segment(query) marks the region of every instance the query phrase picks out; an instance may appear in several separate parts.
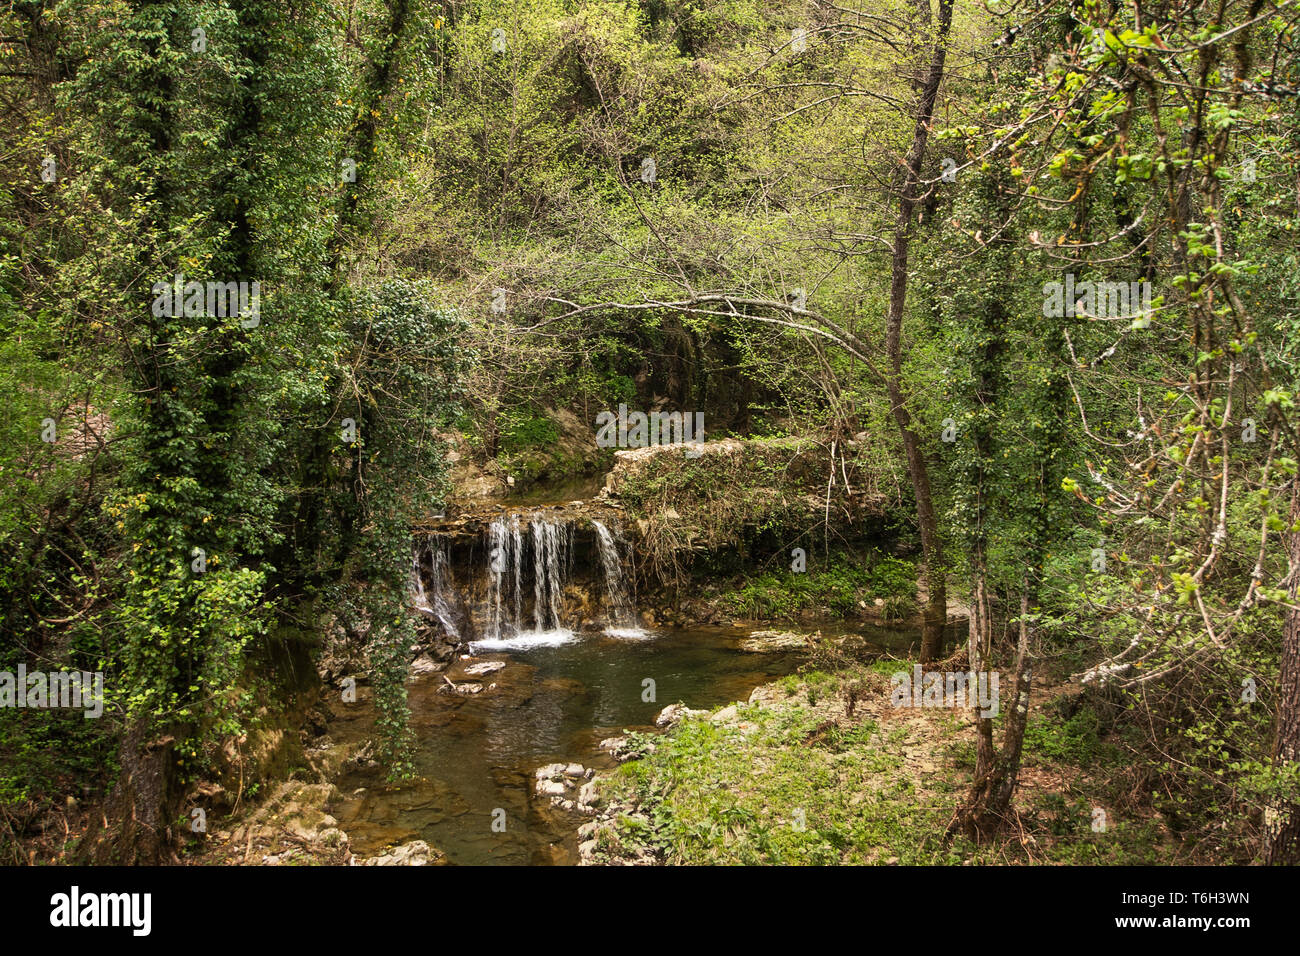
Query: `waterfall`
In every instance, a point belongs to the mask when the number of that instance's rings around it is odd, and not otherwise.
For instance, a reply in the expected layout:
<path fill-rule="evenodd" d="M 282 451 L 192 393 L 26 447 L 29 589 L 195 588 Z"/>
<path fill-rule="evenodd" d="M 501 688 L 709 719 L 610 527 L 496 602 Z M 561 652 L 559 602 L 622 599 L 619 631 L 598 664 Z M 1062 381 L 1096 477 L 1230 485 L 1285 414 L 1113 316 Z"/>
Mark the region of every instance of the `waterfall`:
<path fill-rule="evenodd" d="M 512 515 L 508 522 L 504 516 L 492 522 L 489 529 L 488 552 L 488 568 L 490 576 L 489 597 L 490 615 L 487 633 L 488 640 L 498 641 L 515 635 L 520 630 L 522 595 L 522 538 L 518 515 Z M 513 582 L 513 600 L 508 600 L 505 594 Z"/>
<path fill-rule="evenodd" d="M 451 596 L 453 584 L 451 580 L 447 540 L 431 536 L 423 542 L 423 546 L 414 549 L 411 592 L 414 605 L 420 611 L 436 618 L 442 625 L 448 636 L 458 640 L 462 637 L 456 623 Z M 432 594 L 426 591 L 421 560 L 422 554 L 428 557 Z"/>
<path fill-rule="evenodd" d="M 605 580 L 610 623 L 605 633 L 615 637 L 646 637 L 646 632 L 638 626 L 634 601 L 629 592 L 624 576 L 619 544 L 620 538 L 616 527 L 613 532 L 603 523 L 594 519 L 590 522 L 596 531 L 598 549 Z"/>
<path fill-rule="evenodd" d="M 568 556 L 571 528 L 554 520 L 534 519 L 531 523 L 533 551 L 534 585 L 534 620 L 536 632 L 562 628 L 563 592 L 569 565 Z"/>
<path fill-rule="evenodd" d="M 553 646 L 574 641 L 577 631 L 596 628 L 613 637 L 626 639 L 652 636 L 638 624 L 628 544 L 615 520 L 599 521 L 548 508 L 532 511 L 503 513 L 480 524 L 467 541 L 462 521 L 450 529 L 426 533 L 415 540 L 410 588 L 411 604 L 421 613 L 438 622 L 452 640 L 470 643 L 472 652 Z"/>
<path fill-rule="evenodd" d="M 519 631 L 522 614 L 522 532 L 519 515 L 515 514 L 510 517 L 510 539 L 512 559 L 514 574 L 514 597 L 512 625 L 512 633 Z"/>
<path fill-rule="evenodd" d="M 451 579 L 448 541 L 435 537 L 431 549 L 431 572 L 430 581 L 432 588 L 431 608 L 434 614 L 442 624 L 448 636 L 460 640 L 462 635 L 456 624 L 451 597 L 453 583 Z"/>
<path fill-rule="evenodd" d="M 420 549 L 417 545 L 413 550 L 411 578 L 409 590 L 412 602 L 417 609 L 426 613 L 432 613 L 432 608 L 426 595 L 420 561 Z"/>
<path fill-rule="evenodd" d="M 572 528 L 567 522 L 539 517 L 528 518 L 529 549 L 525 546 L 523 523 L 518 513 L 496 519 L 489 525 L 488 540 L 489 577 L 488 600 L 488 622 L 485 639 L 474 644 L 481 649 L 502 649 L 517 646 L 534 646 L 564 643 L 574 636 L 564 625 L 564 589 L 570 572 Z M 524 631 L 524 565 L 527 560 L 533 573 L 533 630 Z"/>

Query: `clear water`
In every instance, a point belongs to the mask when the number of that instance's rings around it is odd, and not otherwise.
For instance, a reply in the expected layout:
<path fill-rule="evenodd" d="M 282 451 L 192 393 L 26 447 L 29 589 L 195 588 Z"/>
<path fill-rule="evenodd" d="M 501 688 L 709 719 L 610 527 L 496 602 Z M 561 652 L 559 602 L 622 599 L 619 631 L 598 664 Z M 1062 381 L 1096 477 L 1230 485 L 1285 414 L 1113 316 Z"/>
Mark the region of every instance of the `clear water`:
<path fill-rule="evenodd" d="M 754 687 L 791 672 L 801 660 L 801 652 L 751 653 L 736 646 L 749 632 L 715 628 L 666 631 L 638 641 L 588 633 L 563 639 L 554 633 L 528 643 L 529 634 L 508 642 L 510 649 L 491 650 L 480 643 L 476 660 L 507 660 L 507 668 L 480 679 L 486 690 L 471 696 L 437 692 L 446 682 L 441 674 L 424 675 L 409 685 L 412 725 L 417 738 L 416 781 L 388 787 L 378 770 L 351 770 L 337 781 L 345 802 L 334 812 L 359 858 L 374 855 L 395 844 L 422 838 L 457 864 L 567 864 L 577 862 L 576 829 L 587 817 L 550 807 L 549 798 L 532 794 L 533 771 L 552 762 L 574 762 L 604 770 L 614 762 L 597 748 L 599 741 L 627 730 L 649 729 L 660 709 L 679 700 L 701 709 L 746 699 Z M 361 740 L 373 733 L 373 715 L 363 701 L 330 725 L 335 740 Z M 495 810 L 505 810 L 505 832 L 494 832 L 493 823 Z M 655 700 L 644 700 L 646 678 L 655 681 Z"/>

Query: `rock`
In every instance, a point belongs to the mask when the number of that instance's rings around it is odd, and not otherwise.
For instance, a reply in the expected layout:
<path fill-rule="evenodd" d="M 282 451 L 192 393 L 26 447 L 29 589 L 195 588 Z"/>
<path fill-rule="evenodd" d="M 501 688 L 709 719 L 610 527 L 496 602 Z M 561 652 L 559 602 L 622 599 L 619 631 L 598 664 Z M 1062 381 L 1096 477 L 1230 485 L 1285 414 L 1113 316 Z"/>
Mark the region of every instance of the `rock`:
<path fill-rule="evenodd" d="M 759 706 L 776 701 L 779 695 L 776 687 L 769 685 L 762 685 L 754 689 L 748 700 L 748 704 L 752 706 Z"/>
<path fill-rule="evenodd" d="M 662 728 L 673 726 L 685 718 L 703 716 L 708 712 L 700 710 L 693 710 L 680 703 L 674 703 L 664 708 L 655 719 L 655 725 Z"/>
<path fill-rule="evenodd" d="M 334 848 L 339 847 L 348 842 L 348 837 L 343 831 L 337 828 L 327 828 L 320 831 L 317 841 L 327 847 Z"/>
<path fill-rule="evenodd" d="M 539 768 L 535 773 L 535 779 L 542 780 L 557 778 L 563 776 L 566 769 L 566 764 L 559 763 L 555 763 Z"/>
<path fill-rule="evenodd" d="M 597 840 L 593 839 L 580 843 L 578 852 L 582 858 L 587 859 L 593 858 L 597 848 Z"/>
<path fill-rule="evenodd" d="M 294 837 L 306 843 L 322 842 L 324 834 L 330 831 L 338 832 L 337 825 L 338 821 L 333 817 L 310 808 L 303 808 L 295 814 L 290 815 L 284 822 L 285 829 Z"/>
<path fill-rule="evenodd" d="M 560 781 L 542 780 L 536 784 L 536 790 L 540 795 L 549 796 L 561 796 L 565 793 L 567 788 L 565 783 Z"/>
<path fill-rule="evenodd" d="M 732 704 L 718 711 L 709 718 L 711 722 L 722 724 L 733 722 L 737 717 L 738 713 L 736 704 Z"/>
<path fill-rule="evenodd" d="M 471 695 L 481 693 L 484 688 L 483 684 L 472 682 L 455 684 L 455 692 L 464 695 Z"/>
<path fill-rule="evenodd" d="M 463 668 L 463 672 L 465 676 L 476 677 L 482 677 L 496 672 L 506 667 L 506 661 L 483 661 Z"/>
<path fill-rule="evenodd" d="M 425 674 L 436 672 L 439 668 L 439 664 L 426 654 L 422 653 L 411 662 L 409 673 L 412 679 Z"/>
<path fill-rule="evenodd" d="M 581 764 L 575 763 L 569 763 L 564 771 L 564 774 L 569 777 L 579 778 L 585 775 L 585 769 Z"/>
<path fill-rule="evenodd" d="M 783 632 L 768 630 L 759 630 L 751 632 L 748 638 L 740 642 L 738 646 L 742 650 L 754 653 L 765 653 L 788 649 L 806 648 L 812 640 L 820 636 L 820 631 L 813 635 L 806 635 L 791 631 Z"/>
<path fill-rule="evenodd" d="M 428 865 L 441 859 L 442 854 L 430 847 L 425 841 L 416 840 L 392 849 L 382 855 L 366 859 L 359 865 L 368 866 L 421 866 Z"/>
<path fill-rule="evenodd" d="M 577 800 L 579 807 L 590 807 L 599 801 L 599 797 L 595 783 L 592 781 L 584 784 L 579 791 Z"/>
<path fill-rule="evenodd" d="M 319 745 L 304 750 L 304 754 L 310 767 L 317 774 L 319 781 L 326 782 L 336 777 L 350 758 L 353 747 L 347 743 L 334 744 L 327 735 L 319 739 Z"/>

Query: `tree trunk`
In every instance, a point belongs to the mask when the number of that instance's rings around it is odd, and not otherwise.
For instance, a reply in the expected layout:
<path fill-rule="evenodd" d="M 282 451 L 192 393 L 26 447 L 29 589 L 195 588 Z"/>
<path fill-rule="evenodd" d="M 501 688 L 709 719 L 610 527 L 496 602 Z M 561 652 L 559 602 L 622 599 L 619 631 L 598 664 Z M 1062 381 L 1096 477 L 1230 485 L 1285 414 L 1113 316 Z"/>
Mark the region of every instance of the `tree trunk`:
<path fill-rule="evenodd" d="M 938 89 L 942 80 L 954 0 L 940 0 L 938 21 L 928 69 L 918 85 L 913 139 L 900 172 L 899 211 L 894 235 L 889 306 L 886 320 L 887 390 L 893 416 L 905 450 L 909 477 L 916 500 L 917 516 L 925 562 L 928 599 L 924 614 L 920 662 L 927 663 L 942 657 L 944 630 L 947 620 L 946 571 L 927 467 L 919 436 L 912 430 L 902 380 L 902 328 L 906 305 L 910 242 L 921 170 L 923 166 Z"/>
<path fill-rule="evenodd" d="M 1278 699 L 1272 757 L 1274 766 L 1293 764 L 1300 758 L 1300 611 L 1288 610 L 1285 617 L 1277 692 Z M 1260 861 L 1266 865 L 1295 865 L 1300 862 L 1300 805 L 1292 800 L 1266 809 Z M 1300 533 L 1291 532 L 1286 535 L 1288 556 L 1293 576 L 1288 590 L 1289 602 L 1294 605 L 1300 592 L 1300 576 L 1294 573 L 1300 565 Z M 1290 517 L 1291 525 L 1300 520 L 1300 483 L 1293 490 Z"/>
<path fill-rule="evenodd" d="M 93 865 L 159 865 L 180 863 L 175 848 L 178 838 L 175 826 L 180 817 L 184 798 L 183 789 L 175 775 L 174 736 L 166 732 L 148 738 L 146 720 L 138 720 L 127 731 L 119 750 L 120 772 L 98 820 L 94 820 L 78 848 L 79 861 Z"/>
<path fill-rule="evenodd" d="M 994 751 L 992 718 L 977 717 L 978 746 L 975 779 L 950 831 L 958 830 L 977 840 L 984 840 L 996 833 L 1003 825 L 1018 779 L 1032 683 L 1032 665 L 1029 650 L 1029 595 L 1027 582 L 1022 594 L 1014 690 L 1014 708 L 1005 721 L 1001 751 Z M 981 619 L 980 629 L 988 631 L 988 607 L 981 567 L 976 582 L 976 599 L 972 603 L 970 647 L 972 672 L 977 672 L 985 667 L 985 658 L 977 645 L 976 618 Z"/>

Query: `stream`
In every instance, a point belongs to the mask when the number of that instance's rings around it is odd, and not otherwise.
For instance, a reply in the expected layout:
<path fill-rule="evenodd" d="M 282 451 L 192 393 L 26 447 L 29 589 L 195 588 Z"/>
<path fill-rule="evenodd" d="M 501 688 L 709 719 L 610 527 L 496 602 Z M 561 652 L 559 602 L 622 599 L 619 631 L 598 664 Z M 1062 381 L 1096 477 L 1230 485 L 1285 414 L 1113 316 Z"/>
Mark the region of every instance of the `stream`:
<path fill-rule="evenodd" d="M 631 730 L 650 730 L 661 709 L 679 701 L 699 710 L 747 699 L 753 688 L 790 673 L 803 661 L 806 649 L 766 645 L 762 652 L 740 646 L 751 631 L 733 627 L 655 627 L 637 610 L 632 548 L 614 515 L 575 502 L 503 506 L 478 519 L 452 517 L 414 535 L 410 592 L 412 610 L 422 618 L 429 647 L 441 640 L 448 655 L 469 648 L 440 673 L 425 667 L 408 684 L 415 779 L 390 786 L 378 765 L 350 763 L 335 782 L 343 799 L 331 809 L 359 858 L 375 856 L 396 845 L 422 839 L 456 865 L 564 865 L 578 862 L 577 828 L 590 817 L 557 806 L 533 790 L 534 771 L 551 763 L 577 764 L 600 771 L 616 766 L 599 742 Z M 361 746 L 374 737 L 374 706 L 355 706 L 338 712 L 328 728 L 333 741 Z M 916 634 L 875 628 L 853 629 L 879 648 L 906 648 Z M 358 704 L 369 703 L 369 688 L 359 688 Z"/>
<path fill-rule="evenodd" d="M 694 708 L 710 708 L 747 698 L 753 688 L 792 672 L 803 659 L 803 651 L 751 652 L 737 646 L 750 632 L 726 627 L 658 631 L 630 641 L 600 634 L 520 636 L 508 649 L 477 653 L 474 662 L 501 660 L 508 666 L 483 679 L 484 692 L 468 696 L 440 691 L 446 684 L 441 674 L 421 675 L 409 685 L 412 728 L 416 736 L 416 780 L 389 786 L 378 769 L 349 769 L 336 782 L 345 799 L 335 813 L 358 858 L 378 854 L 389 846 L 420 838 L 445 853 L 452 865 L 566 865 L 578 862 L 576 828 L 589 817 L 551 807 L 548 798 L 532 794 L 533 771 L 547 763 L 574 762 L 603 771 L 616 763 L 597 746 L 601 740 L 631 730 L 649 730 L 660 709 L 679 700 Z M 330 727 L 337 740 L 361 740 L 373 728 L 373 715 L 342 717 Z M 868 639 L 881 646 L 904 647 L 913 635 L 869 628 Z M 643 680 L 655 680 L 655 701 L 643 701 Z M 493 830 L 494 810 L 505 810 L 505 832 Z"/>

